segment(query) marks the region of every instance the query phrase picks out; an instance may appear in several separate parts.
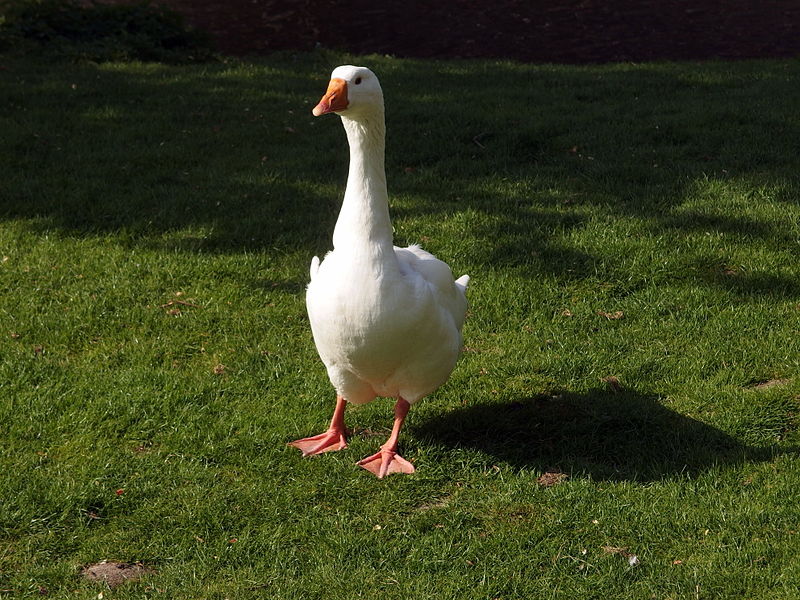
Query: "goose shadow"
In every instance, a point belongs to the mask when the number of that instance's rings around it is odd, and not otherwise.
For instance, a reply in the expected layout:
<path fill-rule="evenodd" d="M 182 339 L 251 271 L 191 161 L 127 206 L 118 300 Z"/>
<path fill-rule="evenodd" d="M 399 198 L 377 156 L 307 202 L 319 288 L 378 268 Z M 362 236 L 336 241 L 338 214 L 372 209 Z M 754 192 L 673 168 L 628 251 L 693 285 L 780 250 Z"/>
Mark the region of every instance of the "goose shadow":
<path fill-rule="evenodd" d="M 518 399 L 503 403 L 483 403 L 446 413 L 415 427 L 417 435 L 437 444 L 476 449 L 513 467 L 587 475 L 594 479 L 644 482 L 661 480 L 675 476 L 694 477 L 715 466 L 739 464 L 748 461 L 768 461 L 787 450 L 774 447 L 753 447 L 744 444 L 719 429 L 667 408 L 659 396 L 642 394 L 629 390 L 614 391 L 597 389 L 583 394 L 564 392 Z"/>

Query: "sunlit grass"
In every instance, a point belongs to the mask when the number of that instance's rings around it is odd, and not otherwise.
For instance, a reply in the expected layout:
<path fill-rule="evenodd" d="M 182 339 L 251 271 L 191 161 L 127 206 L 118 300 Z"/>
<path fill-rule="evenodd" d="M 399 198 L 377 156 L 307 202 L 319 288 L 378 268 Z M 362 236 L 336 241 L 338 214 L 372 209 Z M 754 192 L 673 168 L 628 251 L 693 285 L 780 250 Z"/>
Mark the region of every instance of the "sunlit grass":
<path fill-rule="evenodd" d="M 79 579 L 79 567 L 105 559 L 145 562 L 155 573 L 105 594 L 117 598 L 657 598 L 791 598 L 800 574 L 797 548 L 800 285 L 800 115 L 797 111 L 798 61 L 562 67 L 483 62 L 434 62 L 321 54 L 280 56 L 260 62 L 181 67 L 149 65 L 58 66 L 8 58 L 0 71 L 0 465 L 0 593 L 20 597 L 95 595 L 102 588 Z M 390 425 L 391 403 L 382 400 L 348 413 L 355 433 L 349 450 L 304 461 L 286 442 L 322 430 L 332 410 L 333 394 L 313 345 L 303 302 L 310 258 L 328 250 L 346 174 L 346 141 L 337 119 L 310 117 L 332 67 L 344 62 L 364 63 L 379 73 L 387 100 L 387 170 L 397 243 L 418 242 L 472 278 L 464 354 L 448 384 L 413 409 L 402 440 L 404 456 L 416 462 L 417 474 L 378 481 L 353 465 L 380 444 Z M 569 476 L 550 488 L 539 483 L 546 471 Z"/>

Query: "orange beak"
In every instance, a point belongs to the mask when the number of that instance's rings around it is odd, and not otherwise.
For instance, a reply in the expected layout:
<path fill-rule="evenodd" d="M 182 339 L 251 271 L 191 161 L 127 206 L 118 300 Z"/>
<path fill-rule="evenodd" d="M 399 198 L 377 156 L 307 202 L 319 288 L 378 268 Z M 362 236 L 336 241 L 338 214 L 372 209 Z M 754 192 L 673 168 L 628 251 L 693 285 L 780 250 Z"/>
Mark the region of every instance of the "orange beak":
<path fill-rule="evenodd" d="M 348 102 L 347 85 L 345 80 L 337 78 L 332 78 L 325 94 L 312 112 L 313 116 L 318 116 L 332 112 L 338 112 L 344 110 L 348 107 Z"/>

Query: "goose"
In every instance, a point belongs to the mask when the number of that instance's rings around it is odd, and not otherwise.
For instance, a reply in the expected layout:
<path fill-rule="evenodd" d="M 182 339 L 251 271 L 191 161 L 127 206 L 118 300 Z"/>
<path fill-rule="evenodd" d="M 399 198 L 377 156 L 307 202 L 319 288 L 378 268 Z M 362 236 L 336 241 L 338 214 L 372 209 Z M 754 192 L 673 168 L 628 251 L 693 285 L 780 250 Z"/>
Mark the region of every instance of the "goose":
<path fill-rule="evenodd" d="M 411 405 L 440 387 L 451 375 L 462 348 L 461 330 L 467 310 L 466 289 L 469 279 L 466 274 L 455 281 L 449 266 L 415 244 L 405 248 L 394 247 L 384 164 L 385 130 L 383 92 L 376 76 L 369 68 L 346 65 L 334 69 L 326 92 L 312 112 L 315 117 L 335 112 L 341 119 L 349 143 L 350 161 L 344 200 L 333 232 L 333 249 L 321 260 L 313 257 L 305 300 L 315 345 L 337 395 L 334 413 L 329 427 L 324 433 L 289 443 L 307 456 L 347 448 L 347 433 L 344 417 L 346 404 L 362 405 L 378 397 L 396 398 L 392 433 L 378 452 L 356 463 L 381 479 L 391 473 L 414 473 L 415 467 L 398 453 L 398 437 Z"/>

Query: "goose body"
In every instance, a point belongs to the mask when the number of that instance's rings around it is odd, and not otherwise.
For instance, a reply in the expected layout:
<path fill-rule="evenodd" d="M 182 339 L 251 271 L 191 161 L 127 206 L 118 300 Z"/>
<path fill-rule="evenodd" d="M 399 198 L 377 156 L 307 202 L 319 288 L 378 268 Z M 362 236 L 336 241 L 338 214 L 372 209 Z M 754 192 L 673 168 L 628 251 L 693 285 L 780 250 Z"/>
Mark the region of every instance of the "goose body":
<path fill-rule="evenodd" d="M 391 253 L 374 264 L 357 258 L 349 252 L 332 251 L 319 266 L 307 290 L 307 305 L 316 347 L 337 392 L 352 404 L 364 404 L 377 396 L 402 398 L 412 404 L 444 383 L 453 369 L 461 349 L 461 329 L 466 309 L 465 294 L 454 281 L 449 266 L 419 248 L 413 246 L 409 248 L 392 248 Z"/>
<path fill-rule="evenodd" d="M 410 406 L 445 382 L 456 364 L 462 345 L 461 330 L 467 309 L 466 290 L 468 275 L 455 280 L 449 266 L 418 246 L 399 248 L 393 245 L 384 164 L 385 133 L 383 95 L 376 75 L 364 67 L 342 66 L 333 71 L 327 93 L 313 111 L 315 116 L 335 111 L 341 118 L 350 146 L 350 163 L 346 191 L 333 236 L 333 250 L 320 262 L 316 256 L 312 261 L 306 302 L 315 344 L 337 394 L 337 406 L 330 429 L 323 434 L 291 443 L 307 455 L 346 448 L 346 433 L 343 416 L 346 403 L 364 404 L 379 396 L 396 398 L 395 428 L 381 451 L 359 463 L 380 477 L 393 472 L 413 472 L 414 467 L 397 454 L 397 437 Z"/>

